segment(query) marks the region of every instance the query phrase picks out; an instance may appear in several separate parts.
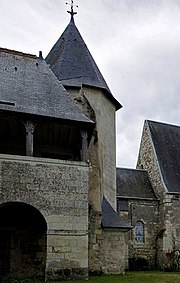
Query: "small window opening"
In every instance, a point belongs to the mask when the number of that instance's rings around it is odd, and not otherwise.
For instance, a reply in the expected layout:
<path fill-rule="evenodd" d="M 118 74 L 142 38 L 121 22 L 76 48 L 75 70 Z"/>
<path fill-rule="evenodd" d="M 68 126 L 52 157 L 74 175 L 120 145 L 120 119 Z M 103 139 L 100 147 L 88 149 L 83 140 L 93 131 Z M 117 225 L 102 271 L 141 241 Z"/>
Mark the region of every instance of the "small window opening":
<path fill-rule="evenodd" d="M 15 106 L 15 103 L 13 102 L 4 101 L 0 101 L 0 104 L 4 105 Z"/>
<path fill-rule="evenodd" d="M 127 211 L 128 212 L 129 211 L 128 200 L 122 199 L 118 201 L 118 211 Z"/>

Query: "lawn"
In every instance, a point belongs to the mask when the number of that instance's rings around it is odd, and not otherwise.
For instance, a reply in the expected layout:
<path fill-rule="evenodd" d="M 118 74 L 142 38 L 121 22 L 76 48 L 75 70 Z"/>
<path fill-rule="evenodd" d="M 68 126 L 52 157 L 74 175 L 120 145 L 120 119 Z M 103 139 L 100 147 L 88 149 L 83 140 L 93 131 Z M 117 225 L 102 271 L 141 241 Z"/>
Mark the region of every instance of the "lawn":
<path fill-rule="evenodd" d="M 129 272 L 125 274 L 127 275 L 116 275 L 94 277 L 90 277 L 88 281 L 86 280 L 68 281 L 68 283 L 95 283 L 180 283 L 180 273 L 170 273 L 162 272 L 156 271 L 158 272 Z M 61 283 L 65 283 L 65 281 L 61 281 Z"/>
<path fill-rule="evenodd" d="M 174 272 L 170 273 L 166 272 L 154 271 L 152 272 L 127 272 L 126 275 L 112 275 L 106 276 L 90 277 L 88 281 L 86 280 L 81 280 L 61 281 L 54 281 L 57 283 L 180 283 L 180 273 Z M 26 280 L 6 280 L 8 279 L 1 281 L 0 282 L 5 283 L 11 283 L 9 282 L 18 283 L 42 283 L 42 281 Z M 53 281 L 46 281 L 46 283 L 53 283 Z"/>

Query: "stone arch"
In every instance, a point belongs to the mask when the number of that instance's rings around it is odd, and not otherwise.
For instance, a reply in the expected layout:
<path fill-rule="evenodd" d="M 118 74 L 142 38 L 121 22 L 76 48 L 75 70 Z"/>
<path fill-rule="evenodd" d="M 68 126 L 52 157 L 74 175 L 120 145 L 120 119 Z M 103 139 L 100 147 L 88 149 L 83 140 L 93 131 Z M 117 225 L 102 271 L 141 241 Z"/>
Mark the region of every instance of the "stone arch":
<path fill-rule="evenodd" d="M 31 205 L 19 202 L 8 202 L 0 205 L 0 278 L 9 275 L 17 279 L 34 277 L 44 279 L 45 274 L 46 260 L 46 241 L 47 224 L 42 214 L 35 208 Z"/>

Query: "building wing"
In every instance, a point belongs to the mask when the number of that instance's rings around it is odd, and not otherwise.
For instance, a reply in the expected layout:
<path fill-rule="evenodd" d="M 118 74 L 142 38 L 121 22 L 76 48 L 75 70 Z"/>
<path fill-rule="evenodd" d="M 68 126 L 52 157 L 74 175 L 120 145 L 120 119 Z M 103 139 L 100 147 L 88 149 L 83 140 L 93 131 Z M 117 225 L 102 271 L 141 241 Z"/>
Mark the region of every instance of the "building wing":
<path fill-rule="evenodd" d="M 157 122 L 150 121 L 146 121 L 148 126 L 151 138 L 156 156 L 160 171 L 161 175 L 162 175 L 163 181 L 168 191 L 172 193 L 180 193 L 180 127 L 178 126 Z"/>

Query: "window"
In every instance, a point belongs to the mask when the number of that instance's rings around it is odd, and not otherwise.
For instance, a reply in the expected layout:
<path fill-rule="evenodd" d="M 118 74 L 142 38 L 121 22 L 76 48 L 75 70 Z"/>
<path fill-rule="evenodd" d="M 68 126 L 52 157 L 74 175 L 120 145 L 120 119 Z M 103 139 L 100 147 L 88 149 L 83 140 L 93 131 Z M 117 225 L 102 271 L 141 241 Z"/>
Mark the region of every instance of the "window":
<path fill-rule="evenodd" d="M 121 211 L 127 211 L 127 213 L 129 209 L 128 206 L 128 200 L 127 200 L 122 199 L 118 201 L 118 212 Z"/>
<path fill-rule="evenodd" d="M 135 242 L 139 244 L 143 244 L 144 242 L 144 223 L 142 221 L 138 221 L 137 223 L 136 221 L 135 230 Z"/>

